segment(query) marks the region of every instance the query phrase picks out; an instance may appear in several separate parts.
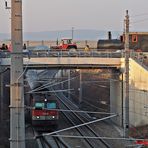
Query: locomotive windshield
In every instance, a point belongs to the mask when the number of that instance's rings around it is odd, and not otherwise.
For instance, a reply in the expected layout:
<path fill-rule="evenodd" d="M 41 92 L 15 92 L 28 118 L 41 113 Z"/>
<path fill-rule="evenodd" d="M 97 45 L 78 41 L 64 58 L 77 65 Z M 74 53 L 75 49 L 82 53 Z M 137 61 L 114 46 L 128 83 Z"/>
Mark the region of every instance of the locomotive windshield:
<path fill-rule="evenodd" d="M 47 108 L 50 109 L 55 109 L 56 107 L 56 103 L 54 102 L 50 102 L 52 103 L 47 103 Z"/>
<path fill-rule="evenodd" d="M 45 105 L 46 104 L 42 103 L 37 102 L 36 104 L 35 102 L 35 108 L 38 109 L 43 109 Z"/>

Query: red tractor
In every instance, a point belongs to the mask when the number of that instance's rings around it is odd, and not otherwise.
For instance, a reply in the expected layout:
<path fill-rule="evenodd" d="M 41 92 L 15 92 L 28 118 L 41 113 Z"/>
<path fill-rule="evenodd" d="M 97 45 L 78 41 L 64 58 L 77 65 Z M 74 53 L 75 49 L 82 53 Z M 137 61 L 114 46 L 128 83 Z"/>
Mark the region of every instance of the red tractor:
<path fill-rule="evenodd" d="M 61 42 L 59 46 L 57 42 L 57 46 L 51 46 L 52 49 L 62 50 L 67 51 L 72 50 L 76 50 L 77 48 L 77 47 L 76 43 L 73 43 L 72 39 L 67 38 L 61 39 Z"/>

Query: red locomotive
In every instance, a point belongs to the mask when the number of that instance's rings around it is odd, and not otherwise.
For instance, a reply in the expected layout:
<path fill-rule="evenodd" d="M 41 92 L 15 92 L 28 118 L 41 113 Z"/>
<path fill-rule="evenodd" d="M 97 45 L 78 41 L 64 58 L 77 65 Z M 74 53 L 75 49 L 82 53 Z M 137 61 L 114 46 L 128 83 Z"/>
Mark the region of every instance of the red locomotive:
<path fill-rule="evenodd" d="M 55 97 L 56 96 L 51 95 L 39 94 L 33 94 L 32 96 L 31 103 L 32 109 L 30 113 L 31 115 L 31 121 L 33 126 L 37 128 L 37 130 L 52 130 L 54 126 L 56 128 L 58 124 L 59 115 L 59 111 L 57 111 L 59 104 L 58 106 L 58 102 Z"/>

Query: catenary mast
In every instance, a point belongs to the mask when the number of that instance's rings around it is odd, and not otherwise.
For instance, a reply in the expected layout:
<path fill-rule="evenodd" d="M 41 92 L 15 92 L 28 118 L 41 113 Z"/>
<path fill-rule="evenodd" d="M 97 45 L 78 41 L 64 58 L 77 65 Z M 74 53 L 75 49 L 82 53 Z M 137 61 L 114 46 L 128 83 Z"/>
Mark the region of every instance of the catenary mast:
<path fill-rule="evenodd" d="M 23 74 L 23 62 L 22 47 L 23 43 L 22 34 L 22 0 L 11 0 L 11 42 L 12 46 L 11 63 L 11 91 L 10 110 L 10 148 L 25 148 L 25 131 L 24 112 L 24 93 Z"/>
<path fill-rule="evenodd" d="M 129 48 L 129 19 L 128 10 L 126 10 L 125 23 L 125 94 L 124 109 L 124 136 L 127 137 L 129 136 L 129 51 L 130 53 Z"/>

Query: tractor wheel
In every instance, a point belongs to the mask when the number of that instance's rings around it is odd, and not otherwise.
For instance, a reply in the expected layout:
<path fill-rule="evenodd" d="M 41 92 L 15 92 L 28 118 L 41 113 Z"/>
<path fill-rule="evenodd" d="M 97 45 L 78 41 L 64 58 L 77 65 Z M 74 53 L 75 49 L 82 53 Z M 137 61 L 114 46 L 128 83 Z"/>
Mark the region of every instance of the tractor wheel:
<path fill-rule="evenodd" d="M 74 48 L 72 48 L 68 50 L 70 51 L 68 52 L 76 52 L 78 51 Z"/>

